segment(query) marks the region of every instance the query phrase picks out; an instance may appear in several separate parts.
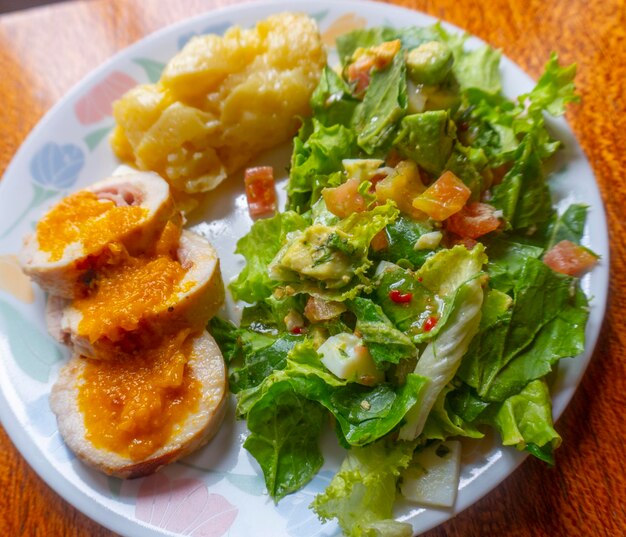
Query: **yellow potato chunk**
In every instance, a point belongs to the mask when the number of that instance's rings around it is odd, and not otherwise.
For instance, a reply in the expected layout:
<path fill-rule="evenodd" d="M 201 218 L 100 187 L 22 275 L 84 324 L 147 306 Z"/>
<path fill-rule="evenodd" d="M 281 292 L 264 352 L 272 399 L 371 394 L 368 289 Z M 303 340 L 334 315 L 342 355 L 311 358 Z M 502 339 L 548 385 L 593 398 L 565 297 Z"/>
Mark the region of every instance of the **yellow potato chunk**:
<path fill-rule="evenodd" d="M 213 189 L 229 174 L 240 168 L 260 153 L 291 138 L 297 130 L 300 116 L 310 114 L 309 101 L 327 57 L 315 22 L 304 14 L 282 13 L 263 20 L 252 29 L 230 28 L 223 36 L 209 35 L 195 37 L 166 66 L 157 84 L 139 86 L 129 91 L 114 104 L 113 110 L 117 125 L 112 138 L 112 146 L 118 157 L 141 169 L 155 171 L 168 180 L 173 188 L 180 193 L 199 193 Z"/>

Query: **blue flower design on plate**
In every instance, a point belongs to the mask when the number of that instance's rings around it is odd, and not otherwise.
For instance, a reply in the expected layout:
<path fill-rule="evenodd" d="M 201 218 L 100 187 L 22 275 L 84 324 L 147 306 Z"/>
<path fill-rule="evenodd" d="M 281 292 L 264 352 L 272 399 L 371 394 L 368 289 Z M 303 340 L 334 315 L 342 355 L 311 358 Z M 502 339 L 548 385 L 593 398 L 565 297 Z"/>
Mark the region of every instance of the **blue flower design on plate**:
<path fill-rule="evenodd" d="M 221 35 L 233 24 L 229 22 L 225 22 L 210 26 L 204 29 L 200 33 L 195 32 L 191 32 L 181 35 L 178 39 L 177 45 L 179 50 L 183 48 L 191 38 L 197 35 L 216 34 Z"/>
<path fill-rule="evenodd" d="M 34 182 L 45 188 L 52 188 L 56 190 L 63 190 L 72 186 L 76 181 L 85 161 L 83 151 L 75 145 L 69 144 L 61 146 L 52 142 L 47 142 L 35 155 L 31 161 L 30 165 L 30 169 L 32 176 Z"/>
<path fill-rule="evenodd" d="M 85 163 L 85 157 L 83 151 L 77 146 L 73 144 L 59 145 L 53 142 L 48 142 L 35 154 L 30 163 L 30 168 L 34 192 L 32 200 L 13 223 L 4 232 L 0 237 L 4 237 L 14 230 L 26 215 L 33 209 L 40 205 L 48 199 L 56 195 L 61 191 L 70 187 L 75 183 Z"/>
<path fill-rule="evenodd" d="M 296 493 L 288 495 L 279 502 L 277 508 L 278 512 L 287 519 L 287 525 L 286 529 L 288 534 L 293 537 L 330 537 L 339 536 L 341 533 L 336 522 L 332 521 L 323 524 L 309 507 L 316 495 L 324 491 L 329 484 L 334 474 L 328 471 L 322 471 L 316 475 L 308 485 L 303 489 Z"/>

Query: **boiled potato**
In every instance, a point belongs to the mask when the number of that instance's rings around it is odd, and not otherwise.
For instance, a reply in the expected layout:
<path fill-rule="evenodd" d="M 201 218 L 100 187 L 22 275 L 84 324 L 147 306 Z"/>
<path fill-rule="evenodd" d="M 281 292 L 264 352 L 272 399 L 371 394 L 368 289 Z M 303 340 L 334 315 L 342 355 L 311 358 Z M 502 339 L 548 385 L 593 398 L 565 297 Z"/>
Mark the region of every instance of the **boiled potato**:
<path fill-rule="evenodd" d="M 269 17 L 252 29 L 231 28 L 222 36 L 210 35 L 194 37 L 166 66 L 158 84 L 137 86 L 115 103 L 113 110 L 117 125 L 112 138 L 112 147 L 119 158 L 141 169 L 155 171 L 167 179 L 175 190 L 181 193 L 205 192 L 214 188 L 228 175 L 262 152 L 291 138 L 298 128 L 298 117 L 309 114 L 309 100 L 327 60 L 315 22 L 303 14 L 285 13 Z"/>

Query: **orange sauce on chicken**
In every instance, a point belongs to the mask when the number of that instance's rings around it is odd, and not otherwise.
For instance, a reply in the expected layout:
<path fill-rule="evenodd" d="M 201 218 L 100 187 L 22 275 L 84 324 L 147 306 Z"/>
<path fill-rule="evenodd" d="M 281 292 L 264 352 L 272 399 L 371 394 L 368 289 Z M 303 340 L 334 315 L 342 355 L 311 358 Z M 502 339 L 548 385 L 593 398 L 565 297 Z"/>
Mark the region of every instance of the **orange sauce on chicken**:
<path fill-rule="evenodd" d="M 115 242 L 122 236 L 131 231 L 148 213 L 147 209 L 137 206 L 117 206 L 113 201 L 100 199 L 91 191 L 80 191 L 65 198 L 52 209 L 37 225 L 36 232 L 40 249 L 49 254 L 49 261 L 53 262 L 61 259 L 67 247 L 75 242 L 82 244 L 84 252 L 96 252 Z"/>
<path fill-rule="evenodd" d="M 188 362 L 191 352 L 191 338 L 187 338 L 190 330 L 185 330 L 165 338 L 159 346 L 148 351 L 143 351 L 111 361 L 89 360 L 79 383 L 78 406 L 84 417 L 87 438 L 95 447 L 111 451 L 134 460 L 145 459 L 164 445 L 189 414 L 197 411 L 201 394 L 201 383 L 192 376 Z"/>
<path fill-rule="evenodd" d="M 178 293 L 187 291 L 195 282 L 182 282 L 186 271 L 176 256 L 181 229 L 170 221 L 165 228 L 151 255 L 128 257 L 124 263 L 104 267 L 99 273 L 93 291 L 86 296 L 75 299 L 73 307 L 83 314 L 78 327 L 79 333 L 93 343 L 103 338 L 114 343 L 119 341 L 129 332 L 141 329 L 143 320 L 153 314 L 167 311 L 170 300 L 176 302 Z"/>

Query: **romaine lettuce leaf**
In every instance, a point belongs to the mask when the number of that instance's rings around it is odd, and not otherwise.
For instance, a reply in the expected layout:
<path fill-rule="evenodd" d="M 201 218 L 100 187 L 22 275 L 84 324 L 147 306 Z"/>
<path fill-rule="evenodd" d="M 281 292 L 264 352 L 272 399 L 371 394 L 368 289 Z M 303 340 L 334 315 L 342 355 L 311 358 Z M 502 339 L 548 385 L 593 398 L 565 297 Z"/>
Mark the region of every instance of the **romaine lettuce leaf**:
<path fill-rule="evenodd" d="M 418 402 L 426 382 L 423 378 L 413 374 L 408 374 L 405 385 L 398 387 L 385 382 L 371 388 L 337 378 L 324 367 L 311 342 L 306 341 L 297 345 L 289 352 L 286 362 L 281 369 L 275 371 L 264 379 L 258 386 L 243 390 L 240 394 L 238 404 L 238 415 L 244 415 L 252 411 L 258 402 L 266 398 L 271 386 L 277 383 L 287 382 L 297 394 L 321 404 L 333 414 L 340 428 L 344 440 L 351 445 L 360 446 L 373 442 L 390 432 L 401 422 L 408 410 Z"/>
<path fill-rule="evenodd" d="M 313 94 L 311 100 L 311 105 L 314 118 L 322 124 L 328 127 L 338 124 L 348 127 L 351 125 L 355 109 L 357 105 L 360 101 L 351 95 L 350 89 L 344 80 L 332 69 L 328 66 L 325 66 L 320 81 Z"/>
<path fill-rule="evenodd" d="M 237 242 L 235 252 L 244 256 L 246 260 L 246 265 L 239 275 L 228 287 L 236 300 L 241 300 L 251 303 L 261 300 L 269 296 L 278 284 L 269 277 L 267 267 L 271 261 L 282 247 L 288 233 L 306 228 L 307 220 L 300 215 L 291 211 L 276 214 L 273 218 L 257 220 L 253 225 L 250 231 Z"/>
<path fill-rule="evenodd" d="M 450 314 L 443 327 L 435 339 L 430 342 L 419 358 L 414 373 L 429 380 L 421 399 L 407 414 L 406 418 L 407 422 L 400 430 L 399 438 L 406 440 L 416 439 L 422 432 L 428 416 L 440 393 L 453 378 L 470 343 L 478 331 L 480 321 L 481 309 L 484 293 L 479 276 L 461 285 L 456 293 Z"/>
<path fill-rule="evenodd" d="M 504 217 L 513 229 L 528 228 L 535 227 L 549 220 L 554 212 L 549 189 L 544 177 L 537 145 L 537 135 L 535 130 L 527 134 L 520 144 L 515 154 L 515 161 L 512 168 L 504 177 L 502 183 L 493 187 L 493 196 L 490 202 L 493 206 L 503 211 Z"/>
<path fill-rule="evenodd" d="M 320 405 L 297 394 L 288 382 L 280 382 L 272 385 L 265 394 L 251 409 L 247 416 L 247 424 L 251 433 L 244 442 L 244 446 L 254 457 L 262 468 L 268 492 L 275 501 L 301 488 L 316 474 L 323 464 L 323 458 L 319 448 L 319 439 L 323 425 L 326 423 L 326 412 Z"/>
<path fill-rule="evenodd" d="M 576 356 L 584 351 L 584 330 L 588 316 L 587 300 L 583 292 L 577 287 L 575 298 L 571 304 L 566 304 L 550 322 L 543 326 L 530 345 L 520 353 L 515 356 L 495 377 L 485 395 L 486 399 L 500 401 L 519 392 L 530 381 L 544 377 L 552 371 L 552 367 L 561 359 Z"/>
<path fill-rule="evenodd" d="M 481 438 L 485 435 L 477 429 L 475 425 L 463 419 L 460 415 L 456 414 L 447 402 L 448 394 L 456 388 L 451 382 L 440 392 L 428 416 L 422 432 L 423 438 L 430 440 L 445 440 L 450 437 L 455 436 L 463 436 L 473 438 Z"/>
<path fill-rule="evenodd" d="M 393 326 L 390 320 L 386 317 L 381 308 L 370 299 L 358 297 L 348 302 L 348 306 L 357 318 L 356 329 L 361 335 L 366 346 L 378 367 L 383 369 L 388 363 L 398 364 L 400 360 L 416 356 L 417 350 L 410 338 Z"/>
<path fill-rule="evenodd" d="M 485 240 L 486 250 L 488 257 L 487 271 L 490 279 L 490 287 L 507 293 L 512 290 L 522 270 L 527 259 L 532 258 L 539 259 L 542 255 L 544 251 L 542 247 L 522 242 L 518 242 L 521 238 L 502 235 L 494 237 Z"/>
<path fill-rule="evenodd" d="M 276 339 L 271 345 L 246 353 L 244 357 L 244 366 L 234 369 L 230 376 L 229 381 L 230 389 L 235 394 L 242 390 L 248 389 L 258 385 L 275 370 L 284 369 L 287 363 L 287 356 L 297 343 L 303 339 L 300 337 L 287 334 L 283 334 L 280 338 Z"/>
<path fill-rule="evenodd" d="M 586 312 L 584 295 L 576 290 L 572 296 L 575 283 L 573 278 L 556 273 L 539 260 L 528 258 L 525 262 L 515 286 L 512 307 L 502 312 L 491 326 L 484 327 L 472 343 L 458 372 L 459 378 L 476 389 L 479 396 L 487 400 L 501 400 L 515 390 L 541 375 L 546 374 L 558 359 L 578 352 L 583 342 Z M 507 365 L 519 357 L 519 362 L 509 371 L 498 377 Z"/>
<path fill-rule="evenodd" d="M 565 210 L 563 214 L 556 218 L 554 223 L 549 227 L 547 240 L 545 246 L 546 251 L 559 242 L 566 239 L 579 245 L 583 235 L 587 214 L 588 205 L 582 204 L 572 204 Z"/>
<path fill-rule="evenodd" d="M 407 107 L 407 96 L 406 67 L 402 52 L 396 54 L 390 66 L 383 70 L 374 70 L 368 87 L 363 100 L 358 106 L 355 112 L 353 126 L 358 135 L 357 141 L 359 146 L 369 155 L 380 154 L 386 152 L 392 140 L 397 124 L 405 114 Z"/>

